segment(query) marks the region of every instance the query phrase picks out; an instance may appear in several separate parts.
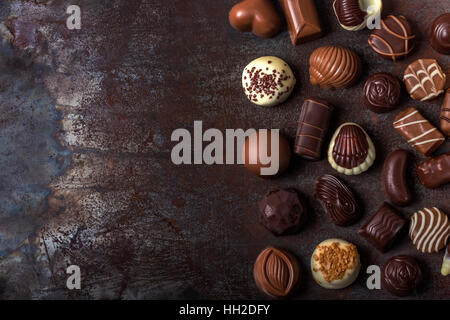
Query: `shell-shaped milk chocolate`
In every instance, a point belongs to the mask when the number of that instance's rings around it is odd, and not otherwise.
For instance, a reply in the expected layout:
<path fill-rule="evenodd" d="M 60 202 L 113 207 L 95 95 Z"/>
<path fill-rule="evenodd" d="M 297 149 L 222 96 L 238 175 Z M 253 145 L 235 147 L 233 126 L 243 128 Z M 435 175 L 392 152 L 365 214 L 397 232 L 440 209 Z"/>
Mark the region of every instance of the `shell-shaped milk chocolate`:
<path fill-rule="evenodd" d="M 301 272 L 299 264 L 297 260 L 293 255 L 286 251 L 272 247 L 268 247 L 261 252 L 257 258 L 254 265 L 254 277 L 257 287 L 266 294 L 272 297 L 279 298 L 288 296 L 290 294 L 296 289 L 301 277 Z"/>
<path fill-rule="evenodd" d="M 363 128 L 356 124 L 348 122 L 341 125 L 336 131 L 331 140 L 328 151 L 328 160 L 332 167 L 339 172 L 348 175 L 357 175 L 367 170 L 374 162 L 376 155 L 375 148 L 372 141 Z"/>
<path fill-rule="evenodd" d="M 310 80 L 311 84 L 320 86 L 325 89 L 336 88 L 345 88 L 355 84 L 360 77 L 362 72 L 362 66 L 361 61 L 357 54 L 351 50 L 343 47 L 335 46 L 324 46 L 316 49 L 310 56 Z"/>

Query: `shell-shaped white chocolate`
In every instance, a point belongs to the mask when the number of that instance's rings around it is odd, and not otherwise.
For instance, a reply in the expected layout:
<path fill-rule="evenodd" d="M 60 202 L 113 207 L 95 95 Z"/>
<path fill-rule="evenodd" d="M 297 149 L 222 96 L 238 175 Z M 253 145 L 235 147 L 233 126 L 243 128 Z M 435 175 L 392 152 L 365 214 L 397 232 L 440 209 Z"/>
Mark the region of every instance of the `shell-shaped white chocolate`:
<path fill-rule="evenodd" d="M 284 102 L 292 92 L 296 82 L 294 75 L 289 65 L 280 58 L 272 56 L 263 56 L 252 61 L 245 67 L 242 76 L 242 86 L 247 97 L 252 103 L 262 106 L 271 107 Z"/>
<path fill-rule="evenodd" d="M 319 252 L 321 247 L 331 246 L 334 243 L 338 243 L 340 248 L 348 247 L 352 244 L 344 240 L 336 238 L 332 238 L 324 241 L 319 244 L 314 251 L 311 257 L 311 270 L 314 280 L 321 286 L 328 289 L 341 289 L 346 287 L 352 284 L 357 278 L 360 271 L 361 264 L 360 261 L 360 257 L 358 253 L 353 268 L 349 268 L 345 271 L 345 275 L 340 279 L 334 280 L 330 282 L 325 279 L 320 269 L 320 262 L 316 261 L 313 257 Z"/>
<path fill-rule="evenodd" d="M 341 125 L 335 132 L 331 140 L 328 150 L 328 160 L 331 166 L 337 171 L 344 174 L 349 175 L 357 175 L 362 173 L 369 169 L 373 164 L 376 157 L 376 152 L 374 144 L 369 136 L 362 127 L 355 123 L 349 122 Z M 342 127 L 346 126 L 348 125 L 354 125 L 360 128 L 363 132 L 367 141 L 368 147 L 367 156 L 363 163 L 359 164 L 359 165 L 352 168 L 346 168 L 338 165 L 333 157 L 333 149 L 338 135 Z"/>

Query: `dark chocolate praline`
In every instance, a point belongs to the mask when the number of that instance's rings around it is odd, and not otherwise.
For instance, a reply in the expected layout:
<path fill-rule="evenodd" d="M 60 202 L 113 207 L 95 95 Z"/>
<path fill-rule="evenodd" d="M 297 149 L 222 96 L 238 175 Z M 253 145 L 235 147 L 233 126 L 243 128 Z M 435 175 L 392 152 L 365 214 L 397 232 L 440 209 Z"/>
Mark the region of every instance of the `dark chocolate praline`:
<path fill-rule="evenodd" d="M 433 22 L 430 28 L 429 33 L 429 40 L 431 45 L 434 49 L 440 53 L 450 55 L 450 13 L 445 13 L 436 18 Z"/>
<path fill-rule="evenodd" d="M 383 287 L 391 293 L 397 296 L 407 296 L 415 291 L 422 280 L 422 271 L 418 263 L 413 257 L 405 255 L 398 255 L 389 259 L 382 269 L 382 279 Z"/>
<path fill-rule="evenodd" d="M 363 88 L 363 97 L 365 106 L 372 111 L 376 113 L 383 113 L 391 111 L 399 104 L 401 95 L 401 87 L 400 83 L 393 75 L 383 72 L 377 73 L 370 76 L 366 81 Z"/>

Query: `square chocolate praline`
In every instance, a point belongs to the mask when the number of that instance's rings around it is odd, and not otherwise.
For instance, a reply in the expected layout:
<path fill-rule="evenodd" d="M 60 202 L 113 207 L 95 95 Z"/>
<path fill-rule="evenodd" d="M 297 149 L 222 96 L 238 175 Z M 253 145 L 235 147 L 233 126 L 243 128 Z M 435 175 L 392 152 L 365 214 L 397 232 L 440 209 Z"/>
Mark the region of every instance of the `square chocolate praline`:
<path fill-rule="evenodd" d="M 383 203 L 372 216 L 357 232 L 366 239 L 370 243 L 383 253 L 388 250 L 398 236 L 400 232 L 405 225 L 407 221 L 400 216 L 388 203 L 384 202 Z"/>

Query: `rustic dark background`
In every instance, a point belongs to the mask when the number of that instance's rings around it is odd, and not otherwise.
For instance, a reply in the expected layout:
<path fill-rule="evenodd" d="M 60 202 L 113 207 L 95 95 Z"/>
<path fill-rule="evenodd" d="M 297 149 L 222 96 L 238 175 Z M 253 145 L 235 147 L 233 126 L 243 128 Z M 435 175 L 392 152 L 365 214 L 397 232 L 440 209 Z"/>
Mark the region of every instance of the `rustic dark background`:
<path fill-rule="evenodd" d="M 380 255 L 355 232 L 385 198 L 381 188 L 380 174 L 385 154 L 399 147 L 408 149 L 415 163 L 424 160 L 391 128 L 396 112 L 378 115 L 363 108 L 360 95 L 363 81 L 369 74 L 380 71 L 392 72 L 400 79 L 406 66 L 417 58 L 436 57 L 450 77 L 450 59 L 433 51 L 428 44 L 426 32 L 432 20 L 450 7 L 450 0 L 385 0 L 383 13 L 404 14 L 417 29 L 418 47 L 406 60 L 396 63 L 379 58 L 366 43 L 370 31 L 347 32 L 338 25 L 332 11 L 331 0 L 315 0 L 326 34 L 322 39 L 293 47 L 285 28 L 275 39 L 266 40 L 232 30 L 227 21 L 228 10 L 238 1 L 231 0 L 195 1 L 119 0 L 35 1 L 1 0 L 0 8 L 0 297 L 6 299 L 94 298 L 99 299 L 242 299 L 265 298 L 257 290 L 252 277 L 253 262 L 260 251 L 269 244 L 282 247 L 294 252 L 303 265 L 304 281 L 295 299 L 392 299 L 384 290 L 367 291 L 365 266 L 355 284 L 343 290 L 329 291 L 315 284 L 309 272 L 309 258 L 316 244 L 329 237 L 341 237 L 358 245 L 364 265 L 382 264 L 393 255 L 404 253 L 413 255 L 420 261 L 425 273 L 425 281 L 419 293 L 412 299 L 450 299 L 450 278 L 439 275 L 443 253 L 421 254 L 414 248 L 405 232 L 388 253 Z M 313 96 L 327 99 L 337 107 L 330 131 L 346 120 L 362 124 L 372 138 L 377 148 L 377 161 L 368 172 L 358 176 L 348 177 L 337 174 L 325 160 L 313 163 L 294 158 L 287 173 L 277 179 L 260 179 L 239 166 L 173 165 L 170 160 L 171 134 L 176 127 L 192 130 L 194 120 L 202 120 L 204 128 L 280 128 L 293 142 L 297 118 L 304 98 Z M 276 55 L 290 63 L 297 78 L 296 90 L 285 104 L 269 109 L 255 106 L 248 102 L 240 86 L 242 68 L 250 61 L 262 55 Z M 309 84 L 308 59 L 314 48 L 330 44 L 347 46 L 359 53 L 364 65 L 364 74 L 358 85 L 346 90 L 324 91 Z M 271 187 L 296 187 L 308 201 L 310 218 L 305 228 L 297 235 L 276 238 L 257 223 L 257 202 Z M 353 226 L 345 228 L 334 226 L 312 196 L 314 180 L 323 173 L 335 173 L 354 190 L 363 208 L 362 219 Z M 449 185 L 430 191 L 419 185 L 412 166 L 408 174 L 414 188 L 415 200 L 411 206 L 400 209 L 405 218 L 424 206 L 438 206 L 450 214 Z M 401 107 L 415 106 L 437 126 L 442 96 L 434 102 L 414 102 L 404 94 Z M 66 6 L 77 3 L 82 9 L 82 30 L 73 32 L 66 28 Z M 82 273 L 82 290 L 66 290 L 66 267 L 71 264 L 80 265 Z M 435 153 L 449 151 L 448 142 Z"/>

